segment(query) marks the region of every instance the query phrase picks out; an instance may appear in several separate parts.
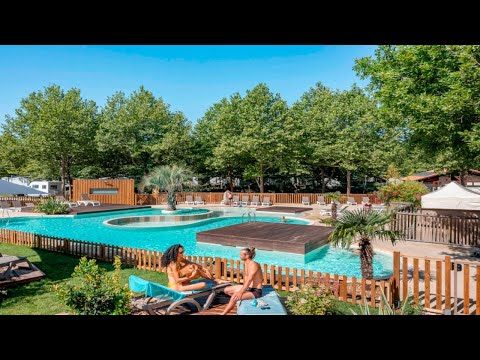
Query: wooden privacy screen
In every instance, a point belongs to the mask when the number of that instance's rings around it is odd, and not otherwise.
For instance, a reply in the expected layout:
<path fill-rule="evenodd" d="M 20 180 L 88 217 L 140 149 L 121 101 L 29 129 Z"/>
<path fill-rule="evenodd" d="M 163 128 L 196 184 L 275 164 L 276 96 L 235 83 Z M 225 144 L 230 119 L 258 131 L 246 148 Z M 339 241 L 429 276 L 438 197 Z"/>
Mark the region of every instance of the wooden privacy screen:
<path fill-rule="evenodd" d="M 87 194 L 90 200 L 95 200 L 100 201 L 101 204 L 120 204 L 135 205 L 134 180 L 132 179 L 73 179 L 73 192 L 72 201 L 82 200 L 81 194 Z"/>

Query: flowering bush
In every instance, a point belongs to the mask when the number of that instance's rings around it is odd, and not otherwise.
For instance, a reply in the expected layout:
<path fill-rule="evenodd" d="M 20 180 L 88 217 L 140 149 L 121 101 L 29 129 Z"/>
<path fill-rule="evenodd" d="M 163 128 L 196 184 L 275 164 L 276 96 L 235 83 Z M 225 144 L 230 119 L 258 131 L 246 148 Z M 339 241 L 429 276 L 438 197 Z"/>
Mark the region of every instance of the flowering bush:
<path fill-rule="evenodd" d="M 314 282 L 308 282 L 300 288 L 295 288 L 293 293 L 287 297 L 286 305 L 291 312 L 296 315 L 320 315 L 333 314 L 334 310 L 334 294 L 338 294 L 338 282 L 331 280 L 327 281 L 324 277 Z"/>
<path fill-rule="evenodd" d="M 420 182 L 414 181 L 404 181 L 400 183 L 390 183 L 380 188 L 378 192 L 375 195 L 380 198 L 383 202 L 387 203 L 394 202 L 410 202 L 419 207 L 420 203 L 421 196 L 429 192 L 428 188 L 424 184 Z"/>

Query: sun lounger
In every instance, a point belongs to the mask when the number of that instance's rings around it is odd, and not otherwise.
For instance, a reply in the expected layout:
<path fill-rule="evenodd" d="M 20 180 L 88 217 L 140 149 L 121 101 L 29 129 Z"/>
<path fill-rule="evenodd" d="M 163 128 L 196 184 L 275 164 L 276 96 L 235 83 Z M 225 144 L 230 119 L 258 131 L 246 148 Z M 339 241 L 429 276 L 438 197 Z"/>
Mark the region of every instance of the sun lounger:
<path fill-rule="evenodd" d="M 318 195 L 316 204 L 321 205 L 326 205 L 324 198 L 324 196 L 319 196 Z"/>
<path fill-rule="evenodd" d="M 270 285 L 264 285 L 262 291 L 262 296 L 257 299 L 257 303 L 266 305 L 262 306 L 253 306 L 253 299 L 242 300 L 238 302 L 237 315 L 287 315 L 287 312 L 280 300 L 278 295 L 274 288 Z"/>
<path fill-rule="evenodd" d="M 269 196 L 264 196 L 261 204 L 266 206 L 270 206 L 271 205 L 270 198 Z"/>
<path fill-rule="evenodd" d="M 197 204 L 203 204 L 204 206 L 205 202 L 202 198 L 201 196 L 195 196 L 195 200 L 194 203 Z"/>
<path fill-rule="evenodd" d="M 258 206 L 262 203 L 259 200 L 259 196 L 253 196 L 252 200 L 250 204 L 253 205 Z"/>
<path fill-rule="evenodd" d="M 186 204 L 190 204 L 194 205 L 195 203 L 193 199 L 193 196 L 191 195 L 186 195 L 186 199 L 185 202 Z"/>
<path fill-rule="evenodd" d="M 233 205 L 238 205 L 240 203 L 239 198 L 239 196 L 238 195 L 234 195 L 233 198 Z"/>
<path fill-rule="evenodd" d="M 7 215 L 10 210 L 11 212 L 10 207 L 7 202 L 7 201 L 2 200 L 1 202 L 0 200 L 0 209 L 2 210 L 2 214 L 6 214 L 4 213 L 7 212 Z"/>
<path fill-rule="evenodd" d="M 362 204 L 364 204 L 368 202 L 369 198 L 370 197 L 362 197 Z"/>
<path fill-rule="evenodd" d="M 101 205 L 99 201 L 94 200 L 90 200 L 87 194 L 81 194 L 82 200 L 77 201 L 78 205 L 84 204 L 82 205 L 88 206 L 88 204 L 92 204 L 94 206 L 99 206 Z"/>
<path fill-rule="evenodd" d="M 310 205 L 310 200 L 308 196 L 304 196 L 303 198 L 302 196 L 302 204 L 305 205 Z"/>
<path fill-rule="evenodd" d="M 60 195 L 58 196 L 56 196 L 56 200 L 65 204 L 71 208 L 73 207 L 77 207 L 79 206 L 78 203 L 74 202 L 67 201 L 64 197 L 65 196 Z"/>
<path fill-rule="evenodd" d="M 148 281 L 132 274 L 129 278 L 129 284 L 130 290 L 136 293 L 143 293 L 135 304 L 139 309 L 147 311 L 149 314 L 154 315 L 156 314 L 155 310 L 168 306 L 165 314 L 168 315 L 178 306 L 184 304 L 190 304 L 195 306 L 198 311 L 207 310 L 210 306 L 217 295 L 222 292 L 224 288 L 231 283 L 227 283 L 217 284 L 210 280 L 199 280 L 193 281 L 190 283 L 201 282 L 206 282 L 208 287 L 199 290 L 180 292 L 169 288 L 163 285 L 153 282 Z M 195 300 L 196 298 L 208 296 L 208 297 L 203 307 Z"/>
<path fill-rule="evenodd" d="M 357 205 L 357 203 L 354 198 L 355 197 L 348 197 L 347 202 L 348 205 Z"/>
<path fill-rule="evenodd" d="M 21 212 L 22 206 L 20 201 L 18 200 L 13 200 L 12 203 L 13 206 L 11 207 L 10 208 L 11 211 L 20 212 Z"/>
<path fill-rule="evenodd" d="M 250 204 L 249 199 L 249 195 L 243 195 L 242 198 L 241 204 L 244 205 L 248 205 Z"/>

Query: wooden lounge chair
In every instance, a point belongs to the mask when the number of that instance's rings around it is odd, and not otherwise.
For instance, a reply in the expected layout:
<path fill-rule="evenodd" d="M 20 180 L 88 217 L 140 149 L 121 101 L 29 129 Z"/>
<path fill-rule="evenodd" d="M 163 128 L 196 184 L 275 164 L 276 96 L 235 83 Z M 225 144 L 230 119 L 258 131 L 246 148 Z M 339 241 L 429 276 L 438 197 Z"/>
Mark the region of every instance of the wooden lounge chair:
<path fill-rule="evenodd" d="M 193 199 L 193 196 L 191 195 L 186 195 L 186 199 L 185 202 L 186 204 L 190 204 L 194 205 L 195 203 Z"/>
<path fill-rule="evenodd" d="M 362 202 L 360 203 L 364 204 L 368 202 L 369 198 L 370 197 L 362 197 Z"/>
<path fill-rule="evenodd" d="M 304 196 L 303 198 L 302 196 L 302 204 L 305 205 L 310 205 L 310 200 L 308 196 Z"/>
<path fill-rule="evenodd" d="M 243 195 L 242 198 L 241 204 L 244 205 L 248 205 L 250 204 L 249 199 L 249 195 Z"/>
<path fill-rule="evenodd" d="M 348 197 L 347 202 L 345 202 L 349 205 L 357 205 L 357 203 L 354 198 L 355 197 Z"/>
<path fill-rule="evenodd" d="M 253 196 L 252 200 L 250 204 L 253 205 L 258 206 L 262 203 L 259 200 L 259 196 Z"/>
<path fill-rule="evenodd" d="M 203 204 L 204 206 L 205 202 L 202 198 L 201 196 L 195 196 L 195 200 L 194 203 L 197 204 Z"/>
<path fill-rule="evenodd" d="M 144 293 L 138 297 L 135 304 L 139 309 L 147 311 L 151 315 L 157 314 L 155 310 L 168 306 L 164 315 L 169 315 L 175 308 L 183 304 L 191 304 L 195 306 L 198 311 L 207 310 L 210 306 L 217 295 L 222 292 L 224 288 L 231 283 L 227 283 L 217 284 L 210 280 L 201 279 L 197 282 L 207 282 L 207 287 L 203 289 L 199 290 L 180 292 L 169 288 L 163 285 L 153 282 L 148 281 L 133 275 L 129 276 L 129 284 L 130 290 L 136 293 Z M 194 299 L 204 297 L 208 297 L 203 307 Z M 195 284 L 196 281 L 190 282 Z"/>
<path fill-rule="evenodd" d="M 266 206 L 268 206 L 272 205 L 270 201 L 270 197 L 268 196 L 264 196 L 261 204 Z"/>
<path fill-rule="evenodd" d="M 92 206 L 99 206 L 101 205 L 99 201 L 94 200 L 90 200 L 87 194 L 81 194 L 82 200 L 77 201 L 77 202 L 79 205 L 83 203 L 86 206 L 88 206 L 88 204 L 92 204 Z"/>
<path fill-rule="evenodd" d="M 0 200 L 0 208 L 2 211 L 2 215 L 4 215 L 6 211 L 7 213 L 7 215 L 9 211 L 11 211 L 10 208 L 10 207 L 7 202 L 8 201 L 2 200 Z"/>
<path fill-rule="evenodd" d="M 326 205 L 324 198 L 324 196 L 319 196 L 318 195 L 316 204 L 321 205 Z"/>

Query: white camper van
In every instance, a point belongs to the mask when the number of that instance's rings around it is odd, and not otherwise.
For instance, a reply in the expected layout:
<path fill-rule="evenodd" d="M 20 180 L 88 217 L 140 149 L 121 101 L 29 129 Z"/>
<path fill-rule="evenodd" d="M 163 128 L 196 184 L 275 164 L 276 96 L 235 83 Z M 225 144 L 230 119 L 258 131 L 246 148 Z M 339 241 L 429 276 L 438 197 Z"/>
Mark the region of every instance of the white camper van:
<path fill-rule="evenodd" d="M 62 185 L 61 181 L 32 181 L 29 186 L 37 190 L 42 191 L 49 195 L 56 195 L 61 193 L 62 191 Z M 67 188 L 68 190 L 68 186 L 67 184 Z"/>

